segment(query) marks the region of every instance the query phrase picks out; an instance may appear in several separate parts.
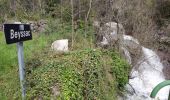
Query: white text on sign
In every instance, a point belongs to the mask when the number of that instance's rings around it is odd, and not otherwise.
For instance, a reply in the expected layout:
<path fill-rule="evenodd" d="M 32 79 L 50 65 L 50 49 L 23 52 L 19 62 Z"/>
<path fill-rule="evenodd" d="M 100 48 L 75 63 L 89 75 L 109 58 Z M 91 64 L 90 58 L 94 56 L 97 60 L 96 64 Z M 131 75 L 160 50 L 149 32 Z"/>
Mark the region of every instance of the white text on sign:
<path fill-rule="evenodd" d="M 10 38 L 13 39 L 19 39 L 25 37 L 29 37 L 31 34 L 30 35 L 31 31 L 14 31 L 12 28 L 10 31 Z"/>

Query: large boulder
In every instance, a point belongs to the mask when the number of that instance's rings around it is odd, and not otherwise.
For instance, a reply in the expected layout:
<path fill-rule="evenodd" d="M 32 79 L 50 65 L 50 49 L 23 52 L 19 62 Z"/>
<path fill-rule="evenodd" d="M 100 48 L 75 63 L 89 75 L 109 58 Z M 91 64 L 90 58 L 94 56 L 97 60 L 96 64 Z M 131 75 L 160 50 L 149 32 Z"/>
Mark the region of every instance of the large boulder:
<path fill-rule="evenodd" d="M 57 52 L 67 52 L 68 50 L 68 39 L 64 39 L 60 40 L 57 40 L 53 42 L 51 46 L 52 50 L 56 51 Z"/>
<path fill-rule="evenodd" d="M 123 27 L 124 26 L 115 22 L 109 22 L 103 25 L 103 26 L 99 28 L 99 33 L 96 34 L 101 37 L 100 40 L 97 40 L 98 43 L 96 43 L 100 45 L 98 46 L 103 46 L 101 47 L 106 46 L 117 44 L 115 43 L 119 40 L 118 39 L 122 40 L 123 38 L 123 34 L 125 34 L 125 32 Z"/>
<path fill-rule="evenodd" d="M 127 35 L 123 35 L 123 44 L 124 48 L 126 48 L 128 52 L 129 50 L 130 56 L 132 58 L 132 62 L 128 64 L 132 64 L 133 66 L 136 65 L 136 64 L 138 60 L 141 56 L 142 52 L 142 47 L 138 41 L 138 40 L 134 38 L 131 36 Z"/>
<path fill-rule="evenodd" d="M 136 61 L 137 63 L 136 59 L 137 59 L 141 56 L 141 52 L 142 48 L 140 44 L 137 39 L 136 39 L 129 35 L 125 35 L 125 31 L 122 24 L 119 24 L 115 22 L 109 22 L 103 25 L 103 26 L 99 28 L 99 33 L 96 35 L 100 36 L 99 40 L 97 42 L 98 46 L 104 47 L 115 46 L 113 45 L 119 46 L 120 50 L 121 48 L 121 53 L 123 53 L 122 55 L 126 60 L 127 58 L 128 63 L 133 65 Z M 99 26 L 97 22 L 96 22 L 94 26 Z"/>
<path fill-rule="evenodd" d="M 136 55 L 140 55 L 141 53 L 142 48 L 140 44 L 137 39 L 136 39 L 131 36 L 127 35 L 123 35 L 123 43 L 124 45 L 128 50 L 131 54 Z"/>

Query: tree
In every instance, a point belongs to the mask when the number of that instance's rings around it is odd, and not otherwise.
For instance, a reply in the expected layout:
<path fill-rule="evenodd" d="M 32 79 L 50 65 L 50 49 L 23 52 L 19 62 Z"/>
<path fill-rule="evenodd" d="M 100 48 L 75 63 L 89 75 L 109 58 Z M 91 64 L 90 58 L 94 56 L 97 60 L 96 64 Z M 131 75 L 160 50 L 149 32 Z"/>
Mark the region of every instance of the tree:
<path fill-rule="evenodd" d="M 72 49 L 73 47 L 74 39 L 73 34 L 74 36 L 74 5 L 73 0 L 71 0 L 71 4 L 72 14 L 72 36 L 71 34 L 72 42 Z"/>

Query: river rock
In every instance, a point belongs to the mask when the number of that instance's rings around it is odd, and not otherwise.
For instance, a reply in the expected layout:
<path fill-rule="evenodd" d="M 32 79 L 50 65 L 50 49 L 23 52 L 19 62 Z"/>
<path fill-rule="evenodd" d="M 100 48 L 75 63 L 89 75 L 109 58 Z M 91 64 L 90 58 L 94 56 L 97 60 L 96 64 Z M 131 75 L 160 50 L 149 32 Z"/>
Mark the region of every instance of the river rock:
<path fill-rule="evenodd" d="M 61 40 L 57 40 L 53 42 L 51 46 L 52 50 L 59 52 L 67 52 L 68 50 L 68 39 L 63 39 Z"/>
<path fill-rule="evenodd" d="M 131 65 L 132 64 L 132 60 L 130 52 L 124 47 L 121 48 L 123 52 L 123 56 L 126 61 Z"/>
<path fill-rule="evenodd" d="M 124 45 L 128 50 L 131 54 L 136 55 L 136 56 L 141 54 L 142 47 L 141 46 L 137 39 L 136 39 L 131 36 L 127 35 L 123 35 L 123 41 Z"/>

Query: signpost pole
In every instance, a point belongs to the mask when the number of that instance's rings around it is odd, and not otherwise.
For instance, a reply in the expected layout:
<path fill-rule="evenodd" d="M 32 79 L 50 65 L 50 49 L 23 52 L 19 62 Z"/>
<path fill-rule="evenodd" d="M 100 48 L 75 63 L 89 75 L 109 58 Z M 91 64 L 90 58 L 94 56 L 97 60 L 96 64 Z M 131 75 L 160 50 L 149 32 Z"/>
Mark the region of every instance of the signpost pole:
<path fill-rule="evenodd" d="M 22 92 L 22 100 L 26 99 L 25 98 L 26 91 L 25 86 L 25 70 L 24 57 L 23 42 L 21 41 L 22 42 L 17 42 L 18 56 L 19 71 L 20 81 Z M 25 30 L 23 29 L 25 28 L 20 25 L 19 30 Z M 15 22 L 15 24 L 20 24 L 22 23 L 20 22 Z"/>
<path fill-rule="evenodd" d="M 25 88 L 25 70 L 24 57 L 23 46 L 23 42 L 18 42 L 17 44 L 18 52 L 18 56 L 19 70 L 20 81 L 22 92 L 22 100 L 26 99 L 25 98 L 26 91 Z"/>

